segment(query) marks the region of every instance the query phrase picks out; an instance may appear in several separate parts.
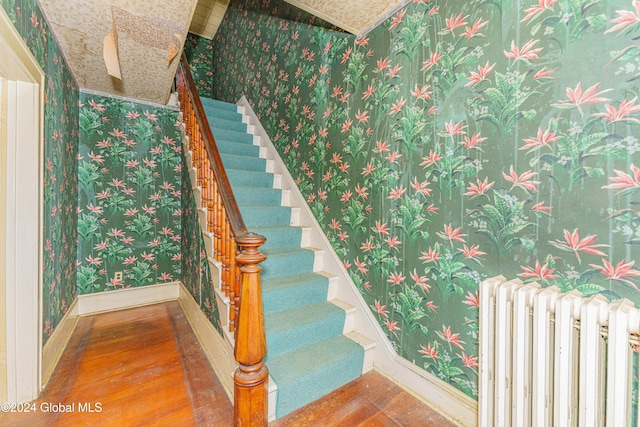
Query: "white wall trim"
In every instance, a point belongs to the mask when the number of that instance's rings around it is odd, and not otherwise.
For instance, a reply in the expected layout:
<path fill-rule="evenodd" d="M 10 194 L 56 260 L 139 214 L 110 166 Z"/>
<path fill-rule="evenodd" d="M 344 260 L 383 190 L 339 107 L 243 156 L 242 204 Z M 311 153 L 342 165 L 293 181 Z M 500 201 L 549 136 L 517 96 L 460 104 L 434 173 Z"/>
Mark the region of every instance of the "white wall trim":
<path fill-rule="evenodd" d="M 282 176 L 281 189 L 290 191 L 291 205 L 300 208 L 299 226 L 311 227 L 311 246 L 324 251 L 325 259 L 323 269 L 339 278 L 337 298 L 349 303 L 357 308 L 357 316 L 354 327 L 357 332 L 375 341 L 374 368 L 389 378 L 425 401 L 444 416 L 451 420 L 464 426 L 472 426 L 477 424 L 477 401 L 473 399 L 398 355 L 395 351 L 338 257 L 314 216 L 296 184 L 270 139 L 251 107 L 245 95 L 236 103 L 249 119 L 249 124 L 254 126 L 254 134 L 260 137 L 260 145 L 267 148 L 267 159 L 273 161 L 273 172 Z"/>
<path fill-rule="evenodd" d="M 145 286 L 133 288 L 129 288 L 90 294 L 79 295 L 77 298 L 77 314 L 80 316 L 85 316 L 154 304 L 178 299 L 180 294 L 180 282 L 175 281 L 166 283 Z"/>
<path fill-rule="evenodd" d="M 44 99 L 44 73 L 3 9 L 0 7 L 0 72 L 7 80 L 7 111 L 3 113 L 7 119 L 7 133 L 6 170 L 1 171 L 7 174 L 6 201 L 6 247 L 0 248 L 0 254 L 6 255 L 6 306 L 2 308 L 6 315 L 6 371 L 7 401 L 12 402 L 26 402 L 36 398 L 41 390 L 42 325 L 42 268 L 42 194 Z"/>
<path fill-rule="evenodd" d="M 76 327 L 79 318 L 77 310 L 78 306 L 76 297 L 71 305 L 46 343 L 43 348 L 42 361 L 42 387 L 46 386 L 52 375 Z"/>
<path fill-rule="evenodd" d="M 233 401 L 233 392 L 234 386 L 233 375 L 238 365 L 234 356 L 234 350 L 230 343 L 222 336 L 218 332 L 211 323 L 187 289 L 182 283 L 180 286 L 180 295 L 178 300 L 193 331 L 210 364 L 213 368 L 225 391 L 231 401 Z"/>

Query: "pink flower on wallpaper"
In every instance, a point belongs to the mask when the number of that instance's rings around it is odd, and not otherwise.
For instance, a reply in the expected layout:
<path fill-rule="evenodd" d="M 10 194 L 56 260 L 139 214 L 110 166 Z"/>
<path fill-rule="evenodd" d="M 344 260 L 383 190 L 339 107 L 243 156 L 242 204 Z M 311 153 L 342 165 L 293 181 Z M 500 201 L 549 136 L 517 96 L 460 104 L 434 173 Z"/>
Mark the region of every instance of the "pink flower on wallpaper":
<path fill-rule="evenodd" d="M 418 274 L 416 269 L 414 267 L 414 269 L 410 274 L 411 279 L 427 293 L 429 293 L 431 286 L 427 284 L 428 278 L 425 276 L 421 276 Z"/>
<path fill-rule="evenodd" d="M 390 322 L 392 321 L 388 320 L 385 323 L 387 330 L 395 334 L 396 336 L 395 332 L 401 330 L 400 327 L 397 326 L 397 321 Z"/>
<path fill-rule="evenodd" d="M 608 177 L 608 180 L 613 182 L 611 184 L 601 187 L 603 189 L 619 189 L 621 190 L 615 194 L 619 194 L 631 190 L 635 190 L 640 188 L 640 169 L 633 164 L 631 164 L 630 167 L 632 174 L 632 176 L 624 172 L 614 169 L 616 176 L 614 177 Z"/>
<path fill-rule="evenodd" d="M 536 39 L 537 40 L 531 40 L 523 45 L 521 49 L 516 45 L 514 40 L 512 40 L 511 45 L 511 51 L 503 51 L 505 57 L 512 59 L 515 61 L 523 60 L 527 61 L 539 59 L 538 54 L 543 48 L 534 48 L 534 46 L 540 41 Z"/>
<path fill-rule="evenodd" d="M 390 196 L 389 194 L 388 199 L 395 200 L 400 198 L 405 194 L 406 190 L 403 186 L 396 186 L 395 188 L 390 191 Z"/>
<path fill-rule="evenodd" d="M 379 300 L 376 300 L 375 303 L 374 308 L 377 313 L 381 316 L 388 318 L 388 312 L 386 308 L 386 305 L 382 305 Z"/>
<path fill-rule="evenodd" d="M 470 293 L 469 291 L 465 297 L 465 301 L 461 302 L 464 304 L 470 306 L 470 308 L 473 308 L 478 309 L 479 307 L 479 293 L 476 289 L 475 294 Z"/>
<path fill-rule="evenodd" d="M 463 350 L 461 355 L 460 355 L 456 353 L 456 357 L 457 355 L 461 360 L 464 366 L 468 368 L 474 369 L 478 367 L 478 360 L 476 356 L 472 355 L 466 355 L 464 351 Z"/>
<path fill-rule="evenodd" d="M 445 18 L 445 24 L 447 28 L 446 30 L 441 30 L 438 34 L 442 35 L 445 34 L 450 33 L 455 36 L 454 29 L 460 28 L 466 25 L 468 23 L 464 20 L 469 17 L 468 15 L 463 17 L 463 13 L 461 13 L 455 17 L 453 13 L 449 18 Z"/>
<path fill-rule="evenodd" d="M 138 259 L 137 257 L 133 256 L 128 256 L 123 262 L 124 265 L 130 265 L 135 263 Z"/>
<path fill-rule="evenodd" d="M 413 189 L 418 193 L 424 195 L 425 197 L 429 197 L 432 191 L 428 186 L 429 186 L 429 182 L 428 181 L 418 182 L 418 181 L 417 177 L 414 177 L 414 181 L 410 184 Z"/>
<path fill-rule="evenodd" d="M 617 109 L 609 104 L 605 104 L 605 108 L 607 111 L 603 113 L 596 113 L 592 116 L 602 117 L 610 123 L 621 122 L 629 122 L 640 123 L 640 120 L 628 116 L 635 113 L 640 112 L 640 105 L 635 105 L 637 98 L 637 96 L 630 100 L 626 98 L 622 101 Z"/>
<path fill-rule="evenodd" d="M 477 184 L 470 183 L 470 185 L 466 188 L 467 192 L 463 194 L 466 196 L 471 196 L 471 200 L 472 199 L 479 196 L 485 195 L 486 191 L 492 188 L 495 182 L 488 183 L 488 177 L 485 177 L 484 182 L 477 178 Z"/>
<path fill-rule="evenodd" d="M 539 260 L 536 260 L 535 268 L 533 269 L 528 267 L 520 266 L 520 268 L 525 272 L 518 274 L 519 277 L 541 279 L 555 279 L 561 277 L 552 273 L 554 273 L 555 269 L 550 267 L 545 263 L 544 265 L 540 265 Z"/>
<path fill-rule="evenodd" d="M 443 325 L 443 329 L 442 333 L 437 331 L 436 332 L 437 335 L 448 343 L 451 349 L 451 344 L 459 348 L 463 349 L 462 344 L 465 344 L 465 342 L 460 340 L 460 333 L 451 333 L 451 327 Z"/>
<path fill-rule="evenodd" d="M 361 245 L 360 249 L 363 251 L 368 252 L 373 250 L 374 248 L 373 243 L 372 243 L 370 238 L 369 238 Z"/>
<path fill-rule="evenodd" d="M 520 150 L 528 150 L 548 146 L 552 143 L 558 141 L 561 137 L 557 136 L 555 131 L 548 129 L 543 132 L 539 126 L 536 138 L 527 138 L 522 141 L 526 143 Z"/>
<path fill-rule="evenodd" d="M 391 115 L 396 114 L 401 111 L 406 102 L 406 98 L 402 98 L 399 100 L 391 106 L 390 113 Z"/>
<path fill-rule="evenodd" d="M 400 272 L 394 272 L 390 274 L 388 279 L 387 282 L 394 286 L 400 285 L 405 281 L 406 277 Z"/>
<path fill-rule="evenodd" d="M 440 237 L 449 241 L 452 246 L 454 241 L 465 242 L 464 238 L 462 238 L 467 236 L 461 233 L 461 228 L 457 228 L 454 230 L 451 223 L 448 225 L 444 225 L 444 232 L 437 232 L 436 234 Z"/>
<path fill-rule="evenodd" d="M 389 235 L 388 227 L 386 223 L 382 223 L 378 220 L 376 220 L 375 227 L 372 227 L 372 230 L 380 234 Z"/>
<path fill-rule="evenodd" d="M 437 64 L 442 58 L 441 54 L 438 52 L 431 52 L 429 60 L 423 62 L 423 66 L 420 71 L 424 71 L 426 70 L 432 66 Z"/>
<path fill-rule="evenodd" d="M 533 78 L 534 80 L 549 79 L 556 79 L 553 77 L 551 77 L 551 74 L 557 70 L 554 69 L 550 70 L 546 70 L 546 66 L 545 66 L 536 73 Z"/>
<path fill-rule="evenodd" d="M 512 164 L 510 167 L 510 174 L 506 175 L 503 171 L 502 174 L 505 180 L 512 183 L 512 188 L 519 187 L 523 189 L 528 192 L 538 192 L 537 186 L 541 183 L 538 181 L 534 181 L 530 179 L 537 175 L 537 173 L 529 170 L 518 176 L 514 169 Z"/>
<path fill-rule="evenodd" d="M 600 82 L 596 83 L 583 92 L 581 87 L 581 83 L 579 81 L 574 89 L 566 87 L 566 92 L 568 99 L 560 103 L 552 104 L 551 105 L 559 108 L 576 107 L 580 113 L 583 113 L 582 109 L 582 105 L 587 104 L 595 104 L 609 101 L 609 99 L 602 96 L 603 94 L 612 90 L 613 89 L 607 89 L 600 92 Z"/>
<path fill-rule="evenodd" d="M 426 356 L 435 360 L 439 360 L 438 352 L 435 347 L 432 343 L 428 343 L 427 347 L 426 348 L 422 345 L 420 345 L 420 350 L 418 350 L 418 352 Z"/>
<path fill-rule="evenodd" d="M 488 21 L 482 21 L 481 19 L 477 19 L 472 25 L 471 27 L 467 26 L 465 27 L 465 31 L 462 36 L 469 39 L 476 37 L 484 37 L 485 35 L 478 32 L 483 28 L 490 22 Z"/>
<path fill-rule="evenodd" d="M 538 5 L 527 9 L 526 8 L 524 12 L 528 14 L 519 22 L 524 22 L 534 18 L 541 14 L 546 10 L 551 9 L 552 5 L 556 3 L 559 0 L 539 0 Z"/>
<path fill-rule="evenodd" d="M 90 264 L 98 266 L 102 265 L 102 259 L 98 257 L 93 258 L 91 255 L 85 258 L 85 260 Z"/>
<path fill-rule="evenodd" d="M 636 11 L 621 10 L 617 10 L 616 13 L 618 17 L 610 21 L 615 24 L 612 28 L 605 31 L 604 34 L 613 33 L 611 32 L 620 31 L 619 35 L 626 30 L 639 23 L 640 23 L 640 0 L 633 0 L 632 4 L 635 10 Z"/>
<path fill-rule="evenodd" d="M 464 137 L 464 141 L 460 142 L 457 143 L 461 145 L 462 145 L 468 150 L 476 149 L 480 151 L 484 151 L 479 147 L 479 144 L 483 142 L 489 138 L 483 137 L 481 137 L 479 133 L 474 133 L 469 139 L 469 137 L 465 135 Z"/>
<path fill-rule="evenodd" d="M 429 85 L 424 85 L 421 89 L 416 83 L 414 90 L 411 90 L 411 95 L 417 98 L 417 99 L 430 100 L 431 98 L 432 91 L 428 90 L 432 87 Z"/>
<path fill-rule="evenodd" d="M 423 261 L 439 261 L 441 258 L 438 250 L 440 246 L 436 244 L 435 248 L 430 247 L 427 252 L 422 251 L 419 259 Z"/>
<path fill-rule="evenodd" d="M 366 262 L 362 261 L 362 263 L 359 259 L 359 257 L 356 257 L 355 261 L 354 259 L 354 263 L 356 267 L 362 274 L 366 275 L 368 271 Z"/>
<path fill-rule="evenodd" d="M 463 254 L 467 259 L 473 260 L 481 264 L 477 257 L 484 255 L 487 253 L 479 250 L 479 245 L 473 245 L 469 247 L 465 244 L 464 244 L 462 249 L 458 248 L 457 250 Z"/>
<path fill-rule="evenodd" d="M 355 189 L 357 195 L 364 200 L 366 200 L 368 197 L 367 187 L 361 187 L 360 183 L 358 183 Z"/>
<path fill-rule="evenodd" d="M 565 229 L 564 230 L 564 235 L 565 241 L 563 242 L 559 240 L 553 241 L 549 241 L 550 244 L 560 249 L 573 252 L 579 261 L 581 261 L 580 254 L 579 252 L 583 252 L 587 254 L 602 256 L 606 256 L 606 254 L 596 248 L 610 247 L 606 244 L 595 244 L 598 235 L 591 235 L 581 239 L 576 227 L 572 233 Z"/>
<path fill-rule="evenodd" d="M 407 9 L 406 8 L 401 11 L 397 13 L 395 17 L 391 20 L 390 27 L 388 28 L 392 29 L 396 27 L 401 23 L 403 18 L 406 13 Z"/>
<path fill-rule="evenodd" d="M 436 163 L 440 161 L 441 157 L 439 153 L 437 153 L 432 150 L 431 149 L 428 157 L 422 157 L 422 161 L 419 166 L 428 166 Z"/>
<path fill-rule="evenodd" d="M 479 65 L 477 73 L 472 71 L 470 77 L 468 78 L 469 82 L 464 87 L 475 85 L 483 81 L 487 80 L 488 75 L 494 68 L 496 64 L 490 65 L 488 60 L 484 66 Z"/>
<path fill-rule="evenodd" d="M 390 58 L 386 57 L 383 59 L 378 59 L 377 63 L 377 67 L 375 71 L 381 73 L 385 70 L 389 68 L 390 68 L 389 59 Z"/>
<path fill-rule="evenodd" d="M 88 102 L 91 107 L 92 107 L 101 113 L 105 112 L 104 105 L 100 103 L 96 103 L 93 99 L 90 99 Z"/>
<path fill-rule="evenodd" d="M 98 215 L 102 215 L 104 212 L 103 208 L 98 205 L 99 206 L 94 206 L 91 202 L 88 206 L 87 204 L 87 209 L 94 213 Z"/>
<path fill-rule="evenodd" d="M 640 271 L 633 269 L 632 268 L 636 261 L 633 261 L 626 263 L 624 259 L 622 260 L 614 267 L 610 262 L 603 258 L 602 261 L 603 265 L 601 266 L 593 264 L 588 264 L 592 267 L 600 270 L 600 273 L 604 275 L 609 280 L 615 280 L 620 281 L 630 286 L 636 290 L 640 291 L 640 289 L 636 284 L 625 278 L 630 277 L 636 277 L 640 276 Z"/>
<path fill-rule="evenodd" d="M 552 217 L 552 215 L 547 211 L 549 211 L 554 207 L 550 206 L 544 206 L 544 201 L 534 205 L 531 209 L 532 212 L 543 214 L 547 216 Z"/>
<path fill-rule="evenodd" d="M 363 95 L 361 99 L 364 100 L 368 98 L 374 94 L 376 89 L 373 85 L 368 85 L 367 91 L 363 92 Z"/>
<path fill-rule="evenodd" d="M 462 121 L 460 121 L 454 124 L 453 121 L 452 121 L 445 123 L 445 131 L 448 136 L 452 138 L 456 135 L 465 135 L 466 133 L 465 126 Z"/>

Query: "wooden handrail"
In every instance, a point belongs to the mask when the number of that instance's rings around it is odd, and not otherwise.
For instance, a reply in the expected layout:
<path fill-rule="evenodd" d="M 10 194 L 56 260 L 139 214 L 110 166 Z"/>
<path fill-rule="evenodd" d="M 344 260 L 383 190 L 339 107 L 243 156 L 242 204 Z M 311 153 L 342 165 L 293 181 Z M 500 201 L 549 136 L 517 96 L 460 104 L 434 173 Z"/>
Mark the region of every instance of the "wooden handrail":
<path fill-rule="evenodd" d="M 259 264 L 267 258 L 257 249 L 267 240 L 264 236 L 252 233 L 247 230 L 239 210 L 196 87 L 185 55 L 183 54 L 176 76 L 176 84 L 179 96 L 181 110 L 194 166 L 197 168 L 197 184 L 202 190 L 202 203 L 207 209 L 207 231 L 213 234 L 213 258 L 221 264 L 221 289 L 230 300 L 229 331 L 235 334 L 234 356 L 239 365 L 234 374 L 234 426 L 268 426 L 267 385 L 268 372 L 264 361 L 267 351 Z"/>

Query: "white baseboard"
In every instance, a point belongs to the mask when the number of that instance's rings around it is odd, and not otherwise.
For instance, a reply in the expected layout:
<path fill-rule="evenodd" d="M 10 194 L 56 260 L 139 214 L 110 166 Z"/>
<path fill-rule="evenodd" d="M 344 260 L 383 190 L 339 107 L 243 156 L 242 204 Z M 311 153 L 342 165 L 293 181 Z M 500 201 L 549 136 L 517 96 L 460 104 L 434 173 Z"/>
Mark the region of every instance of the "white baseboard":
<path fill-rule="evenodd" d="M 78 297 L 72 303 L 69 309 L 63 317 L 46 343 L 43 348 L 42 355 L 42 373 L 41 388 L 44 388 L 48 383 L 75 329 L 79 318 L 77 310 L 78 306 Z"/>
<path fill-rule="evenodd" d="M 234 356 L 234 350 L 228 340 L 219 334 L 184 285 L 180 284 L 179 289 L 179 296 L 178 300 L 195 335 L 208 360 L 222 384 L 229 398 L 233 403 L 233 392 L 234 386 L 233 375 L 237 366 Z"/>
<path fill-rule="evenodd" d="M 129 288 L 91 294 L 79 295 L 77 299 L 77 311 L 79 316 L 85 316 L 104 312 L 113 311 L 153 304 L 178 299 L 180 294 L 180 282 L 172 282 L 152 285 L 134 288 Z"/>

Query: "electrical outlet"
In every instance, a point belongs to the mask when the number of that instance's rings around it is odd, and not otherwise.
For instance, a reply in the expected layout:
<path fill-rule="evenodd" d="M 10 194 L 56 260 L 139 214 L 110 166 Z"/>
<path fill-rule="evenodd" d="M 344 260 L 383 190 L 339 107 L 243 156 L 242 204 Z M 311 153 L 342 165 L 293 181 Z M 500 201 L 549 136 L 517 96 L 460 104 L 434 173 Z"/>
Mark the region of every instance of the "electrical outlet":
<path fill-rule="evenodd" d="M 122 282 L 123 278 L 123 273 L 120 271 L 114 273 L 114 280 L 121 282 Z"/>

